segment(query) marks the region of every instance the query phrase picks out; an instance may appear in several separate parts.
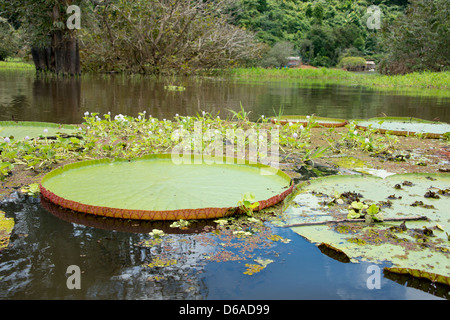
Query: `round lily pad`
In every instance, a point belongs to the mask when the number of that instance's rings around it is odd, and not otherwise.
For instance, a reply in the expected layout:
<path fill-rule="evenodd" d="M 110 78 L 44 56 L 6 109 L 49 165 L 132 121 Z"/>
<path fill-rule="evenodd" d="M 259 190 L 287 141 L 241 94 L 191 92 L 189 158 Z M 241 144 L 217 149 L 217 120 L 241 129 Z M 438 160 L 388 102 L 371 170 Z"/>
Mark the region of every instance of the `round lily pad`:
<path fill-rule="evenodd" d="M 299 188 L 299 192 L 292 201 L 293 205 L 284 213 L 288 217 L 287 225 L 300 235 L 319 245 L 324 243 L 344 253 L 354 262 L 361 260 L 391 264 L 393 270 L 408 270 L 412 274 L 429 275 L 429 280 L 441 282 L 450 285 L 450 271 L 448 264 L 450 253 L 449 237 L 450 229 L 450 175 L 445 174 L 414 173 L 410 174 L 397 174 L 383 178 L 372 176 L 358 176 L 348 175 L 324 177 L 303 183 Z M 374 211 L 382 221 L 368 220 L 354 217 L 356 208 L 362 208 L 365 204 L 365 216 Z"/>
<path fill-rule="evenodd" d="M 18 140 L 24 139 L 26 137 L 31 138 L 54 136 L 58 134 L 67 134 L 74 133 L 76 127 L 72 125 L 68 125 L 45 122 L 35 122 L 21 121 L 17 122 L 11 121 L 2 121 L 0 124 L 0 136 L 6 138 Z"/>
<path fill-rule="evenodd" d="M 315 126 L 330 127 L 341 127 L 345 126 L 348 122 L 344 119 L 339 119 L 313 116 Z M 309 123 L 309 116 L 290 115 L 286 115 L 275 119 L 275 118 L 271 119 L 272 123 L 278 123 L 283 125 L 289 123 L 289 122 L 294 123 L 300 123 L 305 126 Z"/>
<path fill-rule="evenodd" d="M 227 216 L 239 212 L 238 202 L 244 199 L 245 193 L 251 193 L 258 204 L 254 211 L 271 206 L 283 200 L 292 190 L 291 179 L 280 170 L 260 164 L 214 163 L 208 162 L 208 164 L 195 162 L 178 164 L 172 160 L 170 155 L 153 155 L 133 160 L 94 160 L 71 164 L 51 172 L 42 179 L 40 187 L 42 196 L 55 204 L 75 211 L 103 216 L 128 219 L 153 220 L 205 219 Z"/>
<path fill-rule="evenodd" d="M 450 124 L 441 122 L 423 120 L 423 119 L 399 117 L 380 117 L 364 120 L 355 120 L 357 128 L 366 130 L 370 127 L 381 133 L 385 133 L 388 132 L 395 135 L 401 135 L 405 136 L 410 135 L 420 135 L 427 138 L 440 138 L 445 134 L 450 132 Z"/>

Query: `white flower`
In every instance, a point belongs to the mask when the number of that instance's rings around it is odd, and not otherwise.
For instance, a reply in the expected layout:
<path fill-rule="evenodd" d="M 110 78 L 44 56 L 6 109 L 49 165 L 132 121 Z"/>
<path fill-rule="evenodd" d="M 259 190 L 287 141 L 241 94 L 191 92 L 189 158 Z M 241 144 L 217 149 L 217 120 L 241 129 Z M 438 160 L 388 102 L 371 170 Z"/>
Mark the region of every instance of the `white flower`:
<path fill-rule="evenodd" d="M 263 115 L 260 117 L 264 118 L 266 116 Z"/>
<path fill-rule="evenodd" d="M 302 124 L 300 127 L 300 130 L 303 130 L 304 128 Z"/>
<path fill-rule="evenodd" d="M 44 129 L 43 131 L 44 133 L 48 133 L 48 129 Z"/>
<path fill-rule="evenodd" d="M 369 138 L 365 138 L 365 143 L 370 143 L 370 142 Z"/>
<path fill-rule="evenodd" d="M 308 115 L 307 114 L 306 119 L 309 119 L 311 117 Z"/>
<path fill-rule="evenodd" d="M 358 135 L 356 134 L 358 133 L 356 129 L 353 133 L 354 135 Z"/>
<path fill-rule="evenodd" d="M 175 113 L 175 117 L 179 117 L 179 116 L 178 112 L 176 115 Z"/>
<path fill-rule="evenodd" d="M 9 143 L 10 141 L 10 140 L 7 136 L 5 139 L 4 137 L 4 142 Z"/>
<path fill-rule="evenodd" d="M 89 112 L 86 111 L 84 114 L 85 116 L 89 116 Z"/>
<path fill-rule="evenodd" d="M 151 131 L 149 131 L 148 134 L 151 135 L 154 133 Z"/>
<path fill-rule="evenodd" d="M 30 139 L 29 136 L 24 136 L 26 137 L 23 139 L 28 140 Z"/>
<path fill-rule="evenodd" d="M 293 138 L 297 138 L 298 136 L 298 134 L 297 133 L 293 133 Z"/>
<path fill-rule="evenodd" d="M 115 120 L 124 121 L 125 120 L 124 115 L 120 114 L 118 116 L 117 114 L 114 118 Z"/>

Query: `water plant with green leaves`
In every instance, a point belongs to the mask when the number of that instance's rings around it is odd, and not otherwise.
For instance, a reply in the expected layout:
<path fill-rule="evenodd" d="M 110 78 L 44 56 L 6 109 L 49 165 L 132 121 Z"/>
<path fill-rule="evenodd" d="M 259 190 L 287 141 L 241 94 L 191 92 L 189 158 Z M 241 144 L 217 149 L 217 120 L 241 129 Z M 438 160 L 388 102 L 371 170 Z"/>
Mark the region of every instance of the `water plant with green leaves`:
<path fill-rule="evenodd" d="M 413 173 L 409 174 L 398 174 L 383 178 L 368 175 L 360 176 L 345 175 L 320 178 L 306 182 L 299 186 L 298 192 L 292 202 L 298 204 L 285 210 L 286 226 L 317 245 L 324 243 L 345 253 L 352 262 L 367 261 L 386 264 L 395 271 L 402 270 L 411 274 L 420 274 L 430 280 L 450 284 L 450 273 L 448 266 L 450 251 L 448 236 L 450 229 L 448 208 L 450 204 L 450 179 L 448 175 L 426 173 L 420 174 Z"/>

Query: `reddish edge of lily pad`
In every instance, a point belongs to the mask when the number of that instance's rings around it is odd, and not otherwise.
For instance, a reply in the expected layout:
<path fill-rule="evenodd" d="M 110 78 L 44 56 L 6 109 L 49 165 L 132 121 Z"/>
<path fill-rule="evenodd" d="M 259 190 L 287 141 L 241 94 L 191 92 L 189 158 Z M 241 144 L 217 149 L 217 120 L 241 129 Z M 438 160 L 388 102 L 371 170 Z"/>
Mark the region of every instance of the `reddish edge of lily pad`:
<path fill-rule="evenodd" d="M 125 219 L 140 220 L 182 220 L 213 219 L 225 217 L 241 213 L 241 210 L 237 207 L 230 207 L 218 208 L 212 207 L 206 208 L 167 210 L 160 211 L 127 209 L 119 208 L 98 206 L 86 204 L 71 200 L 66 199 L 57 195 L 43 186 L 41 180 L 40 187 L 41 196 L 52 203 L 64 208 L 83 213 L 91 214 L 97 216 Z M 259 204 L 253 211 L 258 211 L 272 206 L 284 200 L 293 190 L 295 185 L 291 182 L 291 186 L 283 192 L 265 200 L 258 200 Z"/>
<path fill-rule="evenodd" d="M 344 119 L 336 119 L 332 118 L 316 117 L 314 115 L 314 120 L 315 126 L 328 127 L 328 128 L 335 127 L 342 127 L 348 124 L 348 121 Z M 279 119 L 272 118 L 271 121 L 274 124 L 279 124 L 284 125 L 290 122 L 293 123 L 299 123 L 305 126 L 308 125 L 308 121 L 305 116 L 284 116 Z"/>
<path fill-rule="evenodd" d="M 414 277 L 427 279 L 431 281 L 441 283 L 450 286 L 450 278 L 446 276 L 441 275 L 425 271 L 415 269 L 407 268 L 385 267 L 384 270 L 385 270 L 392 273 L 403 274 L 408 274 Z"/>

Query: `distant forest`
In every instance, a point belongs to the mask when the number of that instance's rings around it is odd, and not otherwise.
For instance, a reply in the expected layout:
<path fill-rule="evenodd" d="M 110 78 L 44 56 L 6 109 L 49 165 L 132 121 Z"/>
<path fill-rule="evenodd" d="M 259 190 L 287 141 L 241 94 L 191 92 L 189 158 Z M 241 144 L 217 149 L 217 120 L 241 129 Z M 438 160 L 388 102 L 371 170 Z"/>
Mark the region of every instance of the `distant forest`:
<path fill-rule="evenodd" d="M 287 56 L 300 56 L 302 63 L 317 67 L 339 67 L 346 57 L 376 60 L 379 71 L 386 74 L 402 74 L 421 70 L 440 71 L 448 70 L 450 62 L 450 36 L 449 32 L 450 1 L 446 0 L 214 0 L 193 1 L 185 0 L 134 1 L 112 0 L 14 0 L 8 1 L 0 0 L 0 59 L 19 54 L 26 56 L 31 51 L 37 68 L 58 72 L 76 73 L 80 70 L 110 72 L 159 73 L 174 70 L 183 73 L 189 73 L 201 69 L 244 67 L 283 67 Z M 69 4 L 81 7 L 81 29 L 69 31 L 64 25 L 70 15 L 66 11 Z"/>

